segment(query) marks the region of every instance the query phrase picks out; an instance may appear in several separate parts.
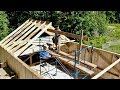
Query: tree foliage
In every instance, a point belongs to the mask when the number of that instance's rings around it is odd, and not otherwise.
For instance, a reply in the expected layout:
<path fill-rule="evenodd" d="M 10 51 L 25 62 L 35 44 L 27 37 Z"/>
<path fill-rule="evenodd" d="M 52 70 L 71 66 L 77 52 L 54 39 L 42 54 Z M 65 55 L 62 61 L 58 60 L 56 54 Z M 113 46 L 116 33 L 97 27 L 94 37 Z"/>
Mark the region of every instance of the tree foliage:
<path fill-rule="evenodd" d="M 117 12 L 113 11 L 106 11 L 105 13 L 107 17 L 107 19 L 109 22 L 110 23 L 114 23 L 116 19 L 115 17 L 115 13 Z"/>
<path fill-rule="evenodd" d="M 30 18 L 44 21 L 48 21 L 52 22 L 53 26 L 58 25 L 62 31 L 68 32 L 76 34 L 80 34 L 80 30 L 84 30 L 83 33 L 90 37 L 90 41 L 88 43 L 90 44 L 91 42 L 95 43 L 99 48 L 101 46 L 97 45 L 100 44 L 110 39 L 108 39 L 105 37 L 104 36 L 107 29 L 106 28 L 108 23 L 119 23 L 120 21 L 120 12 L 118 11 L 4 11 L 6 12 L 1 11 L 2 14 L 0 14 L 1 22 L 5 22 L 3 23 L 5 24 L 1 23 L 0 25 L 2 25 L 1 27 L 2 29 L 0 31 L 0 39 L 3 39 L 7 34 L 12 32 L 14 30 L 24 22 L 28 19 Z M 118 35 L 119 37 L 119 29 L 118 32 L 115 32 L 111 34 L 117 37 Z M 101 40 L 101 41 L 99 44 L 98 42 L 97 40 Z M 9 28 L 8 30 L 8 26 L 9 24 Z M 5 27 L 2 28 L 2 26 L 3 26 Z M 91 41 L 92 40 L 94 41 Z M 103 42 L 102 41 L 103 39 Z"/>
<path fill-rule="evenodd" d="M 7 18 L 7 14 L 3 11 L 0 11 L 0 40 L 1 40 L 6 36 L 7 36 L 9 32 L 9 27 L 8 29 L 9 22 Z"/>
<path fill-rule="evenodd" d="M 72 33 L 79 34 L 79 32 L 81 29 L 85 30 L 84 33 L 90 35 L 88 36 L 93 36 L 95 31 L 100 31 L 98 32 L 102 33 L 101 30 L 102 32 L 105 28 L 106 20 L 105 14 L 103 13 L 98 13 L 100 14 L 94 13 L 92 12 L 94 11 L 66 11 L 68 12 L 62 11 L 12 11 L 14 12 L 7 11 L 6 13 L 8 14 L 10 23 L 13 28 L 16 28 L 26 20 L 29 18 L 30 18 L 47 21 L 51 21 L 53 23 L 53 27 L 55 25 L 59 25 L 61 29 L 61 30 Z M 95 10 L 94 12 L 96 12 Z"/>

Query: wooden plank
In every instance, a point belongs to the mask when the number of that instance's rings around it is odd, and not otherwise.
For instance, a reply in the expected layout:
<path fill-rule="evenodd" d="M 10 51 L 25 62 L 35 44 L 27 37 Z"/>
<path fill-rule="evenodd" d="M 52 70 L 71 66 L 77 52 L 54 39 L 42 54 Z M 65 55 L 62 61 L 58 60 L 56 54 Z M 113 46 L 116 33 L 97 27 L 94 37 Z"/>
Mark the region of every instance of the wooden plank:
<path fill-rule="evenodd" d="M 30 54 L 30 66 L 32 66 L 32 56 L 34 55 Z"/>
<path fill-rule="evenodd" d="M 17 42 L 21 41 L 23 39 L 33 31 L 36 27 L 35 26 L 32 28 L 26 33 L 21 37 L 20 37 L 18 41 L 17 39 Z M 16 43 L 12 44 L 9 48 L 8 46 L 9 50 L 13 48 L 15 45 L 16 47 Z"/>
<path fill-rule="evenodd" d="M 96 51 L 96 52 L 103 60 L 109 64 L 111 64 L 111 63 L 108 58 L 104 57 L 106 56 L 102 54 L 99 50 L 93 50 Z M 120 73 L 120 72 L 116 67 L 112 68 L 116 71 Z"/>
<path fill-rule="evenodd" d="M 68 37 L 80 40 L 80 36 L 75 34 L 70 33 L 62 31 L 52 30 L 54 29 L 49 29 L 46 31 L 52 32 L 57 34 L 61 34 L 66 36 L 67 37 Z M 88 40 L 86 38 L 88 37 L 84 36 L 83 35 L 83 40 Z"/>
<path fill-rule="evenodd" d="M 22 54 L 31 44 L 32 43 L 27 43 L 26 45 L 17 51 L 18 53 L 14 56 L 18 56 Z"/>
<path fill-rule="evenodd" d="M 119 77 L 119 75 L 109 71 L 107 71 L 104 75 L 100 76 L 102 77 L 107 73 L 110 75 L 114 76 Z M 99 67 L 96 69 L 100 70 L 95 74 L 94 75 L 94 76 L 98 74 L 98 72 L 100 72 L 106 68 L 99 68 Z M 109 75 L 109 77 L 110 77 L 110 76 Z"/>
<path fill-rule="evenodd" d="M 47 31 L 47 29 L 52 25 L 51 21 L 46 27 L 41 30 L 42 31 L 38 33 L 32 40 L 34 41 L 35 40 L 40 36 L 46 31 Z"/>
<path fill-rule="evenodd" d="M 32 32 L 34 31 L 32 30 L 36 31 L 33 29 L 37 28 L 34 26 L 33 28 L 28 31 L 28 32 L 23 35 L 25 36 L 20 37 L 19 40 L 20 41 L 24 39 L 26 37 Z"/>
<path fill-rule="evenodd" d="M 45 22 L 40 25 L 42 26 L 40 26 L 34 31 L 29 35 L 26 37 L 26 40 L 29 40 L 31 38 L 40 31 L 42 31 L 39 29 L 41 29 L 45 26 L 46 22 Z M 36 38 L 37 39 L 39 36 Z"/>
<path fill-rule="evenodd" d="M 90 79 L 96 79 L 103 75 L 105 73 L 113 67 L 120 62 L 120 59 L 117 60 L 106 68 L 96 75 L 92 78 Z"/>
<path fill-rule="evenodd" d="M 12 39 L 16 37 L 20 32 L 21 34 L 21 30 L 22 31 L 31 24 L 33 20 L 32 20 L 23 27 L 15 33 L 13 34 L 15 35 L 13 35 L 2 44 L 3 46 L 7 44 L 7 43 L 12 41 Z"/>
<path fill-rule="evenodd" d="M 73 68 L 74 66 L 74 62 L 69 60 L 70 59 L 64 58 L 62 56 L 51 51 L 47 51 L 51 54 L 57 56 L 57 58 L 61 60 L 63 62 L 72 66 Z M 76 64 L 76 68 L 85 72 L 91 75 L 95 72 L 91 70 L 89 70 L 89 69 L 82 66 L 78 64 Z"/>
<path fill-rule="evenodd" d="M 30 41 L 28 40 L 20 40 L 22 41 L 17 42 L 19 41 L 14 42 L 14 46 L 10 47 L 7 48 L 8 51 L 12 50 L 13 48 L 19 46 L 17 45 Z"/>
<path fill-rule="evenodd" d="M 12 42 L 12 41 L 20 32 L 21 34 L 21 30 L 22 31 L 28 26 L 30 26 L 28 25 L 32 23 L 32 21 L 31 21 L 28 23 L 23 27 L 15 33 L 14 32 L 14 36 L 13 34 L 8 40 L 5 40 L 7 41 L 3 43 L 3 47 L 4 46 L 8 44 L 10 43 L 8 42 Z"/>
<path fill-rule="evenodd" d="M 81 50 L 82 48 L 82 44 L 83 34 L 83 30 L 81 30 L 79 43 L 78 50 Z M 81 57 L 81 52 L 82 51 L 78 52 L 78 56 L 77 59 L 79 60 Z"/>
<path fill-rule="evenodd" d="M 81 63 L 88 65 L 94 68 L 98 67 L 97 66 L 97 65 L 94 64 L 87 61 L 84 62 L 84 60 L 81 60 Z M 72 59 L 73 61 L 74 59 L 75 58 L 71 55 L 62 51 L 61 51 L 58 53 Z"/>
<path fill-rule="evenodd" d="M 5 59 L 7 63 L 8 66 L 17 74 L 18 78 L 22 78 L 27 79 L 27 75 L 32 75 L 31 80 L 34 76 L 34 78 L 43 79 L 43 77 L 32 69 L 25 63 L 20 59 L 17 57 L 12 53 L 8 52 L 3 48 L 2 47 L 3 51 L 4 53 L 5 51 L 4 56 L 6 56 L 2 58 Z M 1 53 L 0 56 L 1 58 Z"/>
<path fill-rule="evenodd" d="M 17 56 L 21 55 L 31 44 L 33 40 L 34 41 L 35 40 L 42 34 L 50 27 L 52 23 L 49 23 L 46 27 L 41 30 L 32 40 L 32 41 L 26 44 L 21 50 L 20 48 L 19 54 L 18 52 Z M 33 36 L 34 36 L 35 33 L 36 34 L 38 30 L 39 32 L 39 29 L 47 22 L 43 23 L 39 28 L 38 26 L 37 31 L 34 31 L 34 33 L 31 33 L 33 34 L 29 36 L 25 39 L 28 39 Z"/>
<path fill-rule="evenodd" d="M 12 49 L 13 54 L 15 52 L 21 47 L 27 43 L 28 42 L 23 42 L 25 43 L 20 43 L 19 45 Z"/>
<path fill-rule="evenodd" d="M 30 38 L 36 34 L 36 33 L 40 31 L 40 29 L 47 23 L 45 22 L 43 23 L 33 32 L 28 36 L 27 37 L 25 40 L 28 40 L 26 41 L 30 40 Z M 31 44 L 31 43 L 32 42 L 28 43 L 18 51 L 20 53 L 16 54 L 18 56 L 22 54 Z"/>
<path fill-rule="evenodd" d="M 5 48 L 9 47 L 13 42 L 14 40 L 15 42 L 18 38 L 19 41 L 20 36 L 21 38 L 23 34 L 24 35 L 32 26 L 36 24 L 36 21 L 35 21 L 23 31 L 18 35 L 10 42 L 5 46 Z"/>
<path fill-rule="evenodd" d="M 99 79 L 103 78 L 104 79 L 118 79 L 119 78 L 118 75 L 116 75 L 108 71 L 106 73 L 105 72 L 103 76 L 102 74 L 102 76 L 97 79 Z M 91 78 L 96 75 L 97 75 L 99 71 L 100 72 L 105 69 L 101 69 L 97 68 L 98 70 L 97 74 L 96 74 L 92 76 L 91 77 Z"/>
<path fill-rule="evenodd" d="M 6 49 L 10 51 L 11 50 L 16 46 L 17 46 L 22 43 L 27 42 L 22 40 L 21 41 L 17 42 L 19 41 L 14 42 L 13 45 L 12 45 Z"/>
<path fill-rule="evenodd" d="M 29 19 L 21 25 L 15 30 L 6 37 L 0 42 L 0 45 L 6 41 L 8 39 L 15 33 L 20 29 L 31 20 Z"/>
<path fill-rule="evenodd" d="M 35 26 L 32 28 L 21 37 L 19 38 L 19 42 L 20 41 L 26 37 L 32 32 L 34 31 L 32 30 L 36 31 L 37 30 L 33 30 L 37 27 Z M 42 21 L 38 22 L 38 23 L 42 23 L 40 22 Z M 37 23 L 36 22 L 36 24 L 37 24 Z"/>

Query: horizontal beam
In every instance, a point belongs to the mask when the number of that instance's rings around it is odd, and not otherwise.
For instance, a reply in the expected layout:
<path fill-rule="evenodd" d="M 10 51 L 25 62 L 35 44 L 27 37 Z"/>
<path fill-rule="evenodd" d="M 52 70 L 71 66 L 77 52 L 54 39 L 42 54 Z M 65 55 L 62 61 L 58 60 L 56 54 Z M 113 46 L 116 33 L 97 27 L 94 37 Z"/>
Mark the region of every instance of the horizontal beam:
<path fill-rule="evenodd" d="M 80 62 L 89 66 L 95 68 L 98 66 L 94 64 L 87 61 L 81 60 Z M 71 55 L 62 51 L 59 51 L 58 53 L 65 56 L 70 58 L 70 59 L 74 60 L 74 56 Z M 55 53 L 55 50 L 54 51 Z"/>
<path fill-rule="evenodd" d="M 52 32 L 57 34 L 61 34 L 66 36 L 67 37 L 68 37 L 80 40 L 80 35 L 78 35 L 66 32 L 62 31 L 52 30 L 54 29 L 49 29 L 46 31 Z M 87 36 L 83 36 L 83 40 L 89 41 L 88 40 Z"/>
<path fill-rule="evenodd" d="M 120 62 L 120 59 L 117 60 L 106 68 L 96 75 L 92 78 L 90 79 L 96 79 L 103 75 L 104 74 L 114 66 Z"/>
<path fill-rule="evenodd" d="M 74 67 L 74 62 L 66 58 L 65 58 L 58 54 L 53 52 L 54 51 L 48 51 L 50 54 L 55 56 L 59 59 L 62 60 L 60 61 L 70 66 Z M 91 75 L 95 72 L 91 70 L 90 70 L 87 68 L 78 64 L 76 64 L 76 68 L 85 72 Z"/>

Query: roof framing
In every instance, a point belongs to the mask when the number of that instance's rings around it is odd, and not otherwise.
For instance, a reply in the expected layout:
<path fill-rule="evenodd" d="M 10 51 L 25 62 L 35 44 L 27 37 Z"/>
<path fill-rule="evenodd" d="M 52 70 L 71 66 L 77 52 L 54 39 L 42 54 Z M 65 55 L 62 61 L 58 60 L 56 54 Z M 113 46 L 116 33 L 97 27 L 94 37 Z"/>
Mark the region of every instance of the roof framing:
<path fill-rule="evenodd" d="M 31 46 L 33 41 L 35 40 L 41 35 L 45 32 L 55 33 L 67 36 L 68 37 L 69 37 L 80 40 L 80 36 L 78 35 L 73 34 L 71 33 L 60 31 L 56 31 L 54 27 L 52 26 L 52 22 L 41 21 L 30 19 L 29 19 L 26 21 L 20 26 L 6 37 L 0 42 L 0 44 L 3 48 L 9 52 L 10 52 L 16 56 L 14 57 L 16 57 L 22 54 L 25 50 Z M 120 71 L 116 69 L 114 66 L 120 62 L 120 59 L 118 59 L 106 68 L 92 78 L 92 79 L 96 79 L 100 77 L 104 74 L 110 70 L 110 69 L 114 67 L 115 70 L 118 72 Z M 105 60 L 106 60 L 107 63 L 110 64 L 109 59 L 107 59 L 98 51 L 96 51 L 99 56 Z M 77 66 L 78 69 L 83 69 L 83 71 L 85 71 L 90 74 L 91 74 L 95 73 L 89 70 L 87 70 L 83 67 L 81 67 Z M 88 64 L 92 66 L 92 67 L 96 67 L 97 66 L 92 64 L 88 62 L 85 64 Z M 67 59 L 65 59 L 61 57 L 58 58 L 63 59 L 64 59 L 64 62 L 68 64 Z M 62 52 L 58 53 L 61 54 L 59 53 L 64 54 L 67 56 L 68 56 L 68 55 Z M 73 64 L 70 60 L 69 65 L 70 63 L 73 67 Z M 84 39 L 86 40 L 86 38 L 84 35 L 83 38 Z M 71 55 L 69 58 L 73 59 L 73 58 Z M 55 54 L 52 52 L 51 52 L 51 53 Z M 17 52 L 19 53 L 16 53 Z"/>

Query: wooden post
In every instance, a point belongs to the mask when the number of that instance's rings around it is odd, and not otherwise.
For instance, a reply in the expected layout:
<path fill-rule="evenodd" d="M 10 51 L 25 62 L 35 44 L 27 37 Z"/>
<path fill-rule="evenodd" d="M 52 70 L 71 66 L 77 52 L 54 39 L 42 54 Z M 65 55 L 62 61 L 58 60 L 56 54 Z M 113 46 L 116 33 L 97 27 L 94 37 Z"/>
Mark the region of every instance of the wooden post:
<path fill-rule="evenodd" d="M 58 38 L 58 44 L 57 51 L 60 52 L 60 44 L 61 40 L 60 39 L 60 35 Z"/>
<path fill-rule="evenodd" d="M 30 66 L 32 66 L 32 54 L 30 54 Z"/>
<path fill-rule="evenodd" d="M 82 44 L 83 34 L 83 30 L 81 30 L 79 42 L 79 45 L 78 50 L 81 50 L 82 49 Z M 81 51 L 78 53 L 78 61 L 80 57 L 81 59 Z"/>
<path fill-rule="evenodd" d="M 32 66 L 32 57 L 34 53 L 34 49 L 32 49 L 32 53 L 30 55 L 30 66 Z"/>

